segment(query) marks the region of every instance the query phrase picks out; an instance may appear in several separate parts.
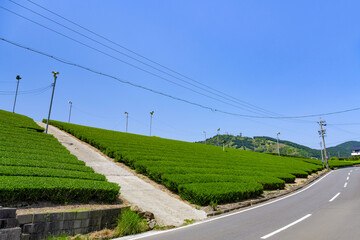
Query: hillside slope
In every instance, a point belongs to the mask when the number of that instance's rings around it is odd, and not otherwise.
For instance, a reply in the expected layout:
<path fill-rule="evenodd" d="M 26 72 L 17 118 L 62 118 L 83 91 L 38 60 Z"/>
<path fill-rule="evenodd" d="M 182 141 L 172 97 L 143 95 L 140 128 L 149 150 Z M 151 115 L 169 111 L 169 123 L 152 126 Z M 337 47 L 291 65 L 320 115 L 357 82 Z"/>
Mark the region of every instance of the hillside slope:
<path fill-rule="evenodd" d="M 254 151 L 264 153 L 278 153 L 277 144 L 277 139 L 269 137 L 263 136 L 256 136 L 253 138 L 247 137 L 243 137 L 231 135 L 219 135 L 219 138 L 217 135 L 210 138 L 206 139 L 206 144 L 218 146 L 218 142 L 222 147 L 222 143 L 225 139 L 225 147 L 232 148 L 241 149 L 250 151 Z M 321 152 L 317 149 L 313 149 L 303 145 L 297 144 L 293 142 L 284 140 L 279 140 L 279 146 L 281 155 L 289 155 L 302 157 L 313 158 L 321 159 Z M 351 157 L 351 148 L 355 146 L 360 146 L 360 142 L 354 141 L 350 141 L 336 146 L 327 148 L 328 155 L 331 157 L 334 156 L 339 157 Z M 200 141 L 197 143 L 204 143 L 204 141 Z"/>

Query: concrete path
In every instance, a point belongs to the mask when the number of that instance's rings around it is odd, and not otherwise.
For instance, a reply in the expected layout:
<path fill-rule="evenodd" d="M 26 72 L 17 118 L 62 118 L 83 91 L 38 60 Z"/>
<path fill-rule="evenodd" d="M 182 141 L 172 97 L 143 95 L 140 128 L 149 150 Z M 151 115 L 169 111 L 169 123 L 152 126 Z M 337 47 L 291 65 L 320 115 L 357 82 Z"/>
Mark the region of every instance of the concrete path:
<path fill-rule="evenodd" d="M 105 175 L 109 182 L 117 183 L 121 188 L 121 196 L 133 204 L 141 208 L 142 210 L 154 213 L 156 219 L 159 224 L 179 226 L 183 224 L 185 219 L 193 219 L 198 220 L 206 218 L 206 213 L 196 209 L 158 189 L 142 180 L 128 171 L 117 165 L 113 162 L 109 160 L 98 152 L 74 137 L 54 127 L 49 125 L 48 133 L 52 134 L 74 155 L 78 157 L 78 159 L 84 161 L 86 165 L 93 168 L 95 172 Z M 39 125 L 45 128 L 45 124 L 38 122 Z"/>

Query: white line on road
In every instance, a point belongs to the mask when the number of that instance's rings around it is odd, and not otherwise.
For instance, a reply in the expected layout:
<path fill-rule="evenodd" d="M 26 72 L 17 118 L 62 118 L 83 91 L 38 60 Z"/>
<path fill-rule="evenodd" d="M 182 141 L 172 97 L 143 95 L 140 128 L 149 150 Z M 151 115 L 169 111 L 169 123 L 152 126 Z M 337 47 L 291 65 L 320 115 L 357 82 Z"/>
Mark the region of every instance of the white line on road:
<path fill-rule="evenodd" d="M 346 180 L 349 180 L 349 176 L 348 176 Z"/>
<path fill-rule="evenodd" d="M 350 173 L 347 174 L 350 175 Z"/>
<path fill-rule="evenodd" d="M 340 193 L 341 192 L 337 193 L 334 197 L 329 200 L 329 202 L 331 202 L 337 198 L 340 194 Z"/>
<path fill-rule="evenodd" d="M 262 237 L 260 238 L 262 239 L 266 239 L 286 229 L 302 221 L 311 216 L 311 214 L 307 214 L 307 215 L 287 225 L 282 228 L 279 229 L 273 232 Z"/>
<path fill-rule="evenodd" d="M 347 182 L 344 184 L 344 188 L 346 188 L 348 183 Z"/>
<path fill-rule="evenodd" d="M 352 170 L 350 170 L 350 173 L 354 171 Z"/>

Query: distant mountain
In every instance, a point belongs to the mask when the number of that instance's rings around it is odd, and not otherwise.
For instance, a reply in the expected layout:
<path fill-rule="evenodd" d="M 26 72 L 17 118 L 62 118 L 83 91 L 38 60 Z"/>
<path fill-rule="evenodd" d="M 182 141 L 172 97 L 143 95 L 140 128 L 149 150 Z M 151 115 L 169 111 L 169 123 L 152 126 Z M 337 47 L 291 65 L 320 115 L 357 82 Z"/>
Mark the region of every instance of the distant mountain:
<path fill-rule="evenodd" d="M 225 139 L 225 146 L 227 147 L 240 149 L 259 152 L 268 153 L 277 153 L 277 139 L 265 136 L 255 136 L 254 138 L 238 136 L 230 135 L 216 135 L 212 137 L 207 139 L 205 143 L 217 146 L 219 141 L 219 145 L 222 146 L 222 143 Z M 321 159 L 321 154 L 320 150 L 311 148 L 292 142 L 284 140 L 279 140 L 280 153 L 284 155 L 289 155 L 302 157 L 315 158 Z M 333 147 L 327 148 L 327 152 L 329 157 L 351 157 L 351 148 L 355 146 L 360 146 L 360 142 L 354 141 L 350 141 Z M 204 141 L 200 141 L 197 143 L 204 143 Z"/>

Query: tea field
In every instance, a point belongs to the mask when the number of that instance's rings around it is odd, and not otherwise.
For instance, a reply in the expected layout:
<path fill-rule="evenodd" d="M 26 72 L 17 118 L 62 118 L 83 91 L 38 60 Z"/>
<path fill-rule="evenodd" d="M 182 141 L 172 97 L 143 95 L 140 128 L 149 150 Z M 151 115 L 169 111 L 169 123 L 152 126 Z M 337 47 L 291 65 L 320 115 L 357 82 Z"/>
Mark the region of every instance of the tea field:
<path fill-rule="evenodd" d="M 110 157 L 127 165 L 157 182 L 162 184 L 172 191 L 179 194 L 182 198 L 196 204 L 206 205 L 212 202 L 222 203 L 235 202 L 261 195 L 264 190 L 284 189 L 285 183 L 293 183 L 296 177 L 303 178 L 323 168 L 321 161 L 308 159 L 280 157 L 272 155 L 234 149 L 228 149 L 224 152 L 221 147 L 166 139 L 119 132 L 54 121 L 50 121 L 51 124 L 67 132 L 97 148 Z M 338 161 L 331 166 L 342 166 L 351 165 L 356 162 L 342 162 Z"/>
<path fill-rule="evenodd" d="M 73 155 L 52 136 L 43 133 L 44 129 L 40 127 L 31 119 L 25 116 L 1 110 L 0 111 L 0 205 L 5 205 L 20 202 L 26 202 L 30 203 L 39 201 L 66 202 L 87 202 L 91 201 L 106 202 L 110 202 L 115 200 L 119 193 L 119 185 L 107 182 L 104 176 L 93 172 L 92 168 L 85 166 L 84 162 L 80 161 Z"/>

